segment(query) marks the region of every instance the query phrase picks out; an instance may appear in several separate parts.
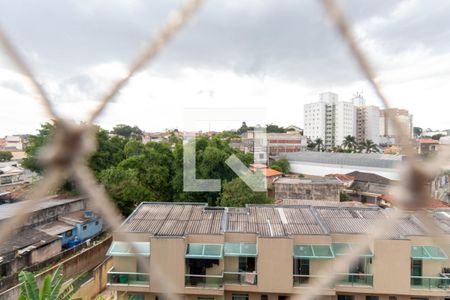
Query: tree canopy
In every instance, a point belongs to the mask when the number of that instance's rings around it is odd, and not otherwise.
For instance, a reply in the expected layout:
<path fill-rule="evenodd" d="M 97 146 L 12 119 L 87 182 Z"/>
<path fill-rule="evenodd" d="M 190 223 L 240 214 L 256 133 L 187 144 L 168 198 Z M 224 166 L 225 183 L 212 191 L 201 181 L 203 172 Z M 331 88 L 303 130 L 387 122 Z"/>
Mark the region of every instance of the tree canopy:
<path fill-rule="evenodd" d="M 183 192 L 183 151 L 185 146 L 180 138 L 175 138 L 167 142 L 149 142 L 145 144 L 131 135 L 110 135 L 108 131 L 98 127 L 96 133 L 97 149 L 89 160 L 88 165 L 94 172 L 97 178 L 105 187 L 110 196 L 124 215 L 130 214 L 141 201 L 175 201 L 206 202 L 212 205 L 217 205 L 219 200 L 221 191 L 215 192 Z M 210 138 L 206 136 L 198 136 L 195 140 L 196 179 L 220 179 L 222 183 L 233 181 L 237 176 L 225 162 L 231 155 L 235 155 L 247 166 L 253 162 L 253 155 L 249 153 L 246 154 L 229 146 L 229 139 L 219 136 Z M 45 123 L 41 128 L 36 136 L 30 136 L 30 142 L 26 150 L 29 156 L 24 162 L 24 166 L 40 173 L 42 169 L 37 160 L 37 156 L 43 146 L 49 139 L 54 129 L 53 124 Z M 69 183 L 66 187 L 74 187 Z M 284 167 L 283 163 L 277 163 Z M 121 125 L 120 129 L 126 127 Z M 225 184 L 221 184 L 224 189 Z"/>
<path fill-rule="evenodd" d="M 255 192 L 250 189 L 240 178 L 236 178 L 224 184 L 222 193 L 220 195 L 219 206 L 243 207 L 247 204 L 266 204 L 271 203 L 271 199 L 267 196 L 265 192 Z"/>
<path fill-rule="evenodd" d="M 285 174 L 288 174 L 290 170 L 290 168 L 289 161 L 286 159 L 280 159 L 275 161 L 270 164 L 270 168 L 281 172 Z"/>
<path fill-rule="evenodd" d="M 13 157 L 12 153 L 8 151 L 0 151 L 0 162 L 3 162 L 10 161 Z"/>

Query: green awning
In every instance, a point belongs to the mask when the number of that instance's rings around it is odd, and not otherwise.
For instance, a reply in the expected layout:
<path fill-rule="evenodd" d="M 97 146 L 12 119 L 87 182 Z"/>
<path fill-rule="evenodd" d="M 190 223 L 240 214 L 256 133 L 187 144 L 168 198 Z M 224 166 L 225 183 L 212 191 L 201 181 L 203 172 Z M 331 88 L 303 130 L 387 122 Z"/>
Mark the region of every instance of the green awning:
<path fill-rule="evenodd" d="M 295 245 L 294 248 L 294 256 L 295 258 L 314 259 L 331 259 L 335 258 L 335 256 L 333 250 L 330 245 Z"/>
<path fill-rule="evenodd" d="M 332 246 L 333 251 L 336 256 L 338 256 L 347 255 L 351 250 L 352 252 L 353 247 L 357 246 L 357 244 L 349 243 L 333 243 Z M 373 257 L 373 254 L 369 248 L 362 253 L 358 255 L 360 256 L 363 257 Z"/>
<path fill-rule="evenodd" d="M 188 244 L 188 245 L 185 257 L 187 258 L 206 259 L 222 259 L 223 257 L 223 245 L 221 244 Z"/>
<path fill-rule="evenodd" d="M 412 246 L 411 249 L 411 258 L 415 259 L 426 260 L 444 260 L 448 259 L 448 257 L 442 249 L 438 247 L 434 246 Z"/>
<path fill-rule="evenodd" d="M 255 243 L 225 243 L 224 248 L 224 256 L 232 256 L 251 257 L 256 257 L 257 255 L 257 247 Z"/>
<path fill-rule="evenodd" d="M 127 242 L 117 241 L 113 241 L 107 253 L 108 256 L 135 256 L 131 247 Z M 148 242 L 134 242 L 132 243 L 137 253 L 136 254 L 144 256 L 149 256 L 150 254 L 150 243 Z"/>

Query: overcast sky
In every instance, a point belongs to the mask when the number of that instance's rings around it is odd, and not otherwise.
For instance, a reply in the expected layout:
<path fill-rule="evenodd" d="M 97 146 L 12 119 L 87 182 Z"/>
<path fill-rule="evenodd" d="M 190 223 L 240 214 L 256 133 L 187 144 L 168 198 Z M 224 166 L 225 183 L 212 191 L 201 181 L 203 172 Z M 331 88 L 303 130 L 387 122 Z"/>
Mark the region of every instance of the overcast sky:
<path fill-rule="evenodd" d="M 330 91 L 338 93 L 341 100 L 349 100 L 355 92 L 361 91 L 369 104 L 382 106 L 359 71 L 347 48 L 327 18 L 319 0 L 231 0 L 227 1 L 207 0 L 201 10 L 150 65 L 136 76 L 108 108 L 98 121 L 105 129 L 119 123 L 136 125 L 148 132 L 183 127 L 186 109 L 213 109 L 225 108 L 237 111 L 241 109 L 248 112 L 247 123 L 274 123 L 285 126 L 292 124 L 303 127 L 303 105 L 317 100 L 319 92 Z M 82 120 L 101 95 L 106 92 L 112 81 L 120 77 L 127 65 L 166 19 L 168 13 L 181 5 L 179 0 L 64 0 L 0 0 L 0 24 L 18 47 L 50 95 L 58 110 L 71 119 Z M 340 1 L 354 26 L 359 42 L 372 60 L 388 95 L 396 107 L 408 109 L 414 116 L 414 125 L 439 129 L 450 129 L 450 0 L 376 0 Z M 29 87 L 0 49 L 0 136 L 16 133 L 33 133 L 46 118 L 41 107 L 35 101 Z M 203 130 L 239 127 L 242 116 L 230 113 L 229 121 L 219 121 L 211 113 L 211 121 L 202 122 Z M 265 119 L 251 113 L 252 109 L 265 112 Z"/>

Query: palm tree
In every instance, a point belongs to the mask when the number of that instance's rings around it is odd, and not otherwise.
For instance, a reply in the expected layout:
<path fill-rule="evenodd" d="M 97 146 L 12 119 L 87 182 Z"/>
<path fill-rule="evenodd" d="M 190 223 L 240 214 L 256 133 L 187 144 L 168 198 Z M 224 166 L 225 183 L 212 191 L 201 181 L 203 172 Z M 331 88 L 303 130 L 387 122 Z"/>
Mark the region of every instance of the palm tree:
<path fill-rule="evenodd" d="M 84 274 L 77 277 L 69 284 L 63 288 L 64 280 L 62 269 L 61 264 L 53 274 L 48 274 L 43 280 L 41 289 L 39 289 L 34 273 L 23 271 L 19 273 L 19 279 L 21 283 L 19 300 L 69 300 L 77 292 L 81 285 L 81 281 L 85 276 Z"/>
<path fill-rule="evenodd" d="M 350 150 L 352 151 L 356 149 L 358 145 L 354 136 L 348 135 L 343 139 L 342 145 L 345 149 Z"/>
<path fill-rule="evenodd" d="M 307 146 L 308 150 L 314 150 L 316 148 L 316 144 L 309 138 L 307 140 Z"/>
<path fill-rule="evenodd" d="M 324 151 L 325 147 L 324 146 L 323 140 L 320 138 L 316 138 L 314 141 L 315 146 L 317 150 L 317 151 L 321 152 L 319 151 Z"/>
<path fill-rule="evenodd" d="M 367 153 L 379 152 L 379 150 L 378 145 L 373 142 L 372 140 L 368 139 L 364 140 L 359 144 L 360 149 L 364 151 Z"/>

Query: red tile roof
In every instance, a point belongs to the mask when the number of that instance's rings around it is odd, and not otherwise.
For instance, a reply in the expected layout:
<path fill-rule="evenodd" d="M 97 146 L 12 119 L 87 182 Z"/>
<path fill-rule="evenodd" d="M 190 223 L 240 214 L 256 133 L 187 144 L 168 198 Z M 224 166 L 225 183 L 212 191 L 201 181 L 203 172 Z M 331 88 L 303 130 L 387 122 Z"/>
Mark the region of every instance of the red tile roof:
<path fill-rule="evenodd" d="M 418 139 L 417 141 L 421 144 L 439 144 L 439 141 L 437 140 L 426 138 L 428 139 Z"/>
<path fill-rule="evenodd" d="M 427 203 L 426 208 L 449 208 L 450 206 L 450 205 L 438 199 L 436 199 L 432 198 L 432 199 L 427 200 Z M 395 200 L 393 196 L 391 195 L 382 195 L 380 198 L 390 203 L 395 204 Z"/>

